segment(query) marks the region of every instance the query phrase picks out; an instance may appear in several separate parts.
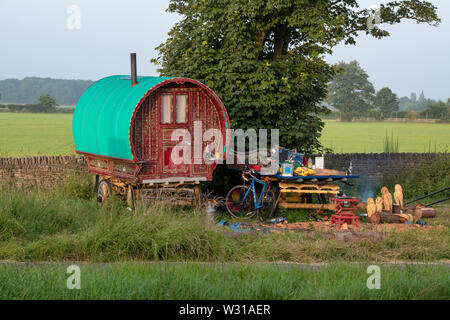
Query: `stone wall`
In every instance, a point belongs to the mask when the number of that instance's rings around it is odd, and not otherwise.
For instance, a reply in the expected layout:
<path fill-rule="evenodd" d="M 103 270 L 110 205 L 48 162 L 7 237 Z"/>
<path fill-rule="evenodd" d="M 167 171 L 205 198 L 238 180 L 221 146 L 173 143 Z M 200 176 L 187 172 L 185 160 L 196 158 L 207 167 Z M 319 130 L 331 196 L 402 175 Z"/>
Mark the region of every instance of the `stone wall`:
<path fill-rule="evenodd" d="M 66 180 L 69 175 L 75 171 L 87 171 L 87 166 L 83 157 L 73 156 L 35 156 L 37 157 L 13 158 L 0 158 L 0 183 L 5 184 L 12 184 L 18 186 L 31 186 L 35 185 L 42 186 L 46 188 L 50 188 Z"/>
<path fill-rule="evenodd" d="M 15 158 L 0 158 L 0 184 L 10 183 L 19 186 L 28 186 L 37 185 L 49 188 L 54 186 L 64 181 L 69 175 L 75 171 L 82 172 L 87 172 L 87 166 L 83 157 L 75 156 L 35 156 L 37 157 Z M 365 178 L 372 180 L 378 180 L 384 175 L 407 168 L 414 168 L 424 161 L 428 161 L 437 155 L 435 154 L 424 154 L 405 153 L 401 154 L 337 154 L 325 156 L 325 167 L 345 171 L 352 162 L 353 173 L 358 174 Z M 446 154 L 449 160 L 450 166 L 450 154 Z"/>
<path fill-rule="evenodd" d="M 371 180 L 378 180 L 384 175 L 394 172 L 398 172 L 409 168 L 413 169 L 419 166 L 424 162 L 430 161 L 439 154 L 409 153 L 396 153 L 394 154 L 382 153 L 380 154 L 334 154 L 325 156 L 325 167 L 346 171 L 351 162 L 353 168 L 352 173 L 357 174 Z M 447 157 L 450 163 L 450 154 L 446 154 L 443 156 Z"/>

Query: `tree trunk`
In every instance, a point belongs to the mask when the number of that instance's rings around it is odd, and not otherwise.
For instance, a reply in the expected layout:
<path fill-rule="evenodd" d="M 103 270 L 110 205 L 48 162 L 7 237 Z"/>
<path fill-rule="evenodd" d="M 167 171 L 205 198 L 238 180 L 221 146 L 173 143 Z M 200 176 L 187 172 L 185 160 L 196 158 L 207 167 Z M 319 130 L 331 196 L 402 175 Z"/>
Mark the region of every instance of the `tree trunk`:
<path fill-rule="evenodd" d="M 276 27 L 274 34 L 274 55 L 273 59 L 275 60 L 277 59 L 284 54 L 289 43 L 289 33 L 288 28 L 284 25 L 280 25 Z"/>

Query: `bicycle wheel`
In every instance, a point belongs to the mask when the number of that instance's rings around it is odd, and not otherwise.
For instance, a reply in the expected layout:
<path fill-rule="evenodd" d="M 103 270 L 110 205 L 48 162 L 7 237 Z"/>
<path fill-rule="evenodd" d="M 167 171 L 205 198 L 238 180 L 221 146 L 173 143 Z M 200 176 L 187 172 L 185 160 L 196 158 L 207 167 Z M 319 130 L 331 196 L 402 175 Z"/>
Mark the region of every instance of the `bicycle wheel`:
<path fill-rule="evenodd" d="M 255 202 L 253 193 L 250 189 L 250 191 L 245 199 L 244 198 L 249 188 L 248 186 L 240 185 L 232 188 L 228 193 L 226 199 L 226 206 L 229 213 L 234 217 L 238 219 L 248 219 L 254 216 L 257 212 L 254 204 Z"/>
<path fill-rule="evenodd" d="M 266 191 L 266 195 L 264 197 L 263 203 L 263 207 L 259 209 L 259 216 L 261 220 L 266 220 L 271 219 L 273 215 L 276 210 L 275 206 L 277 198 L 276 197 L 274 190 L 271 188 L 270 190 Z"/>

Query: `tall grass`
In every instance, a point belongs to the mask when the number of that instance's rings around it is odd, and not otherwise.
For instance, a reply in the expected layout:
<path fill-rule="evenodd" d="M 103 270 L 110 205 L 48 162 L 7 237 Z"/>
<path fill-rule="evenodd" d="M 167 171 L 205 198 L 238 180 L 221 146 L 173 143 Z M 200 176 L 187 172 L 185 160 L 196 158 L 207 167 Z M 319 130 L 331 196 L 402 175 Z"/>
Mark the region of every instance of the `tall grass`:
<path fill-rule="evenodd" d="M 386 135 L 384 141 L 384 153 L 399 153 L 399 143 L 398 136 L 395 140 L 394 136 L 393 129 L 390 138 L 387 133 L 386 131 Z"/>
<path fill-rule="evenodd" d="M 381 288 L 377 290 L 369 290 L 366 285 L 368 277 L 366 265 L 355 265 L 351 266 L 339 264 L 316 268 L 281 265 L 189 264 L 151 264 L 128 263 L 113 265 L 81 265 L 80 290 L 68 290 L 66 286 L 67 277 L 65 265 L 0 265 L 0 299 L 222 299 L 254 299 L 263 300 L 286 299 L 449 299 L 448 288 L 450 284 L 447 266 L 425 266 L 381 267 Z"/>
<path fill-rule="evenodd" d="M 55 186 L 52 190 L 24 189 L 0 186 L 0 260 L 29 261 L 75 261 L 112 262 L 134 260 L 157 261 L 199 261 L 222 262 L 288 261 L 301 262 L 336 261 L 388 261 L 393 259 L 431 261 L 450 258 L 448 250 L 449 229 L 436 229 L 426 232 L 413 228 L 409 231 L 391 235 L 382 241 L 377 243 L 366 241 L 345 243 L 330 239 L 325 239 L 319 235 L 311 236 L 302 232 L 275 234 L 233 232 L 227 228 L 217 226 L 201 211 L 158 204 L 138 208 L 131 212 L 120 202 L 114 202 L 103 208 L 98 207 L 92 195 L 90 183 L 87 178 L 74 176 L 65 186 Z M 450 227 L 450 223 L 444 221 Z"/>

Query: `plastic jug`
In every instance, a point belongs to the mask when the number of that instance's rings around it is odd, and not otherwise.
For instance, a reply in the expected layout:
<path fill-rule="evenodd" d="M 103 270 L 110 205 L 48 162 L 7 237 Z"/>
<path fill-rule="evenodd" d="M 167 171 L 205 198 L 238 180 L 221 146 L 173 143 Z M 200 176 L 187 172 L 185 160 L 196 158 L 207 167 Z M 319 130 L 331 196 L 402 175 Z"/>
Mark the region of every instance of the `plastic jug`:
<path fill-rule="evenodd" d="M 293 176 L 293 164 L 292 164 L 288 162 L 284 162 L 282 165 L 282 176 Z"/>

